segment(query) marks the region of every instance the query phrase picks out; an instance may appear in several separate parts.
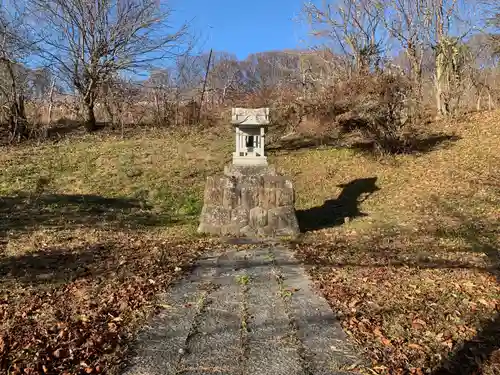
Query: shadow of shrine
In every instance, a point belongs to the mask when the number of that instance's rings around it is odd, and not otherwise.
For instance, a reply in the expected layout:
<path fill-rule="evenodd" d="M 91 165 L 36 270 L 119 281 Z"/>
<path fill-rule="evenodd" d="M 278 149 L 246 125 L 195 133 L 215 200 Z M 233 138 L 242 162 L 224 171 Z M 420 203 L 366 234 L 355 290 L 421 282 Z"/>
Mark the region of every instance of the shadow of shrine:
<path fill-rule="evenodd" d="M 306 232 L 328 228 L 341 225 L 350 220 L 360 217 L 368 216 L 368 214 L 361 212 L 358 205 L 370 197 L 374 193 L 381 189 L 376 186 L 377 177 L 371 177 L 352 180 L 345 184 L 336 185 L 343 189 L 337 198 L 325 201 L 321 206 L 311 208 L 297 211 L 297 216 L 301 232 Z"/>

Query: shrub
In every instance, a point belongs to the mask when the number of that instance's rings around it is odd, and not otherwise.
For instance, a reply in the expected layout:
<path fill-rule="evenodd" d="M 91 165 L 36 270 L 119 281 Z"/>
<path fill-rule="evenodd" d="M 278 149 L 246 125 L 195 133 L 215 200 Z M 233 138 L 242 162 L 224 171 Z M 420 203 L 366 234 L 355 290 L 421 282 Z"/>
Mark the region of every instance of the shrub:
<path fill-rule="evenodd" d="M 380 74 L 361 78 L 348 85 L 346 96 L 349 100 L 347 104 L 349 111 L 338 117 L 337 121 L 344 132 L 359 129 L 369 141 L 373 142 L 374 150 L 378 152 L 401 153 L 408 151 L 412 137 L 412 126 L 416 124 L 416 119 L 409 116 L 410 108 L 412 104 L 410 85 L 403 77 L 389 74 Z"/>
<path fill-rule="evenodd" d="M 313 135 L 317 138 L 323 138 L 327 135 L 331 138 L 355 131 L 359 131 L 372 147 L 374 152 L 401 153 L 409 151 L 413 134 L 413 128 L 418 122 L 417 118 L 410 116 L 410 113 L 414 113 L 411 87 L 408 81 L 400 75 L 385 73 L 371 73 L 352 77 L 345 81 L 340 81 L 333 85 L 325 88 L 306 99 L 286 100 L 277 101 L 271 113 L 275 131 L 279 130 L 281 134 L 299 129 L 301 134 Z"/>

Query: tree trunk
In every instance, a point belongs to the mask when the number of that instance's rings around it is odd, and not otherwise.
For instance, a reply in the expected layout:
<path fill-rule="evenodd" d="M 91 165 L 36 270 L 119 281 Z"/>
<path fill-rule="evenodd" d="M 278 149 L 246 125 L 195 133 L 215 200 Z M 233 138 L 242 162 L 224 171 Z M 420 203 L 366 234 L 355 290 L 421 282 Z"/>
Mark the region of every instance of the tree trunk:
<path fill-rule="evenodd" d="M 115 121 L 114 111 L 110 104 L 108 99 L 105 99 L 102 104 L 103 104 L 105 109 L 107 113 L 107 116 L 109 120 L 109 123 L 114 129 Z"/>
<path fill-rule="evenodd" d="M 53 97 L 55 85 L 55 79 L 53 79 L 52 82 L 50 90 L 49 99 L 49 104 L 47 116 L 47 124 L 51 125 L 52 121 L 53 101 Z"/>
<path fill-rule="evenodd" d="M 11 105 L 9 117 L 9 127 L 11 134 L 11 142 L 15 140 L 20 141 L 22 137 L 28 137 L 26 125 L 27 122 L 25 113 L 24 100 L 24 95 L 18 95 L 18 97 L 14 99 L 13 103 Z"/>
<path fill-rule="evenodd" d="M 414 67 L 413 70 L 413 82 L 415 99 L 416 99 L 419 105 L 422 101 L 422 96 L 423 98 L 422 91 L 422 77 L 420 64 L 417 62 Z"/>
<path fill-rule="evenodd" d="M 420 108 L 423 100 L 422 89 L 422 69 L 421 58 L 418 53 L 417 48 L 413 42 L 409 42 L 405 52 L 409 60 L 410 64 L 410 78 L 412 86 L 412 92 L 414 103 L 411 107 L 409 115 L 413 119 L 417 118 L 421 112 Z"/>
<path fill-rule="evenodd" d="M 154 100 L 156 112 L 154 120 L 156 126 L 159 126 L 161 123 L 161 113 L 160 102 L 158 96 L 158 90 L 157 88 L 154 92 Z"/>
<path fill-rule="evenodd" d="M 443 13 L 443 0 L 439 0 L 434 4 L 435 20 L 436 45 L 435 58 L 435 74 L 436 104 L 438 117 L 446 116 L 445 107 L 443 100 L 443 78 L 445 66 L 445 62 L 443 38 L 444 34 Z"/>
<path fill-rule="evenodd" d="M 446 57 L 442 51 L 438 50 L 436 54 L 436 58 L 435 63 L 436 63 L 435 72 L 436 98 L 436 104 L 438 115 L 438 117 L 446 117 L 450 114 L 449 111 L 449 104 L 447 94 L 448 93 L 444 91 L 446 88 L 447 75 L 445 71 L 447 69 L 446 64 Z"/>
<path fill-rule="evenodd" d="M 93 131 L 97 130 L 97 125 L 94 110 L 94 103 L 88 102 L 84 102 L 84 126 L 87 132 L 93 132 Z"/>

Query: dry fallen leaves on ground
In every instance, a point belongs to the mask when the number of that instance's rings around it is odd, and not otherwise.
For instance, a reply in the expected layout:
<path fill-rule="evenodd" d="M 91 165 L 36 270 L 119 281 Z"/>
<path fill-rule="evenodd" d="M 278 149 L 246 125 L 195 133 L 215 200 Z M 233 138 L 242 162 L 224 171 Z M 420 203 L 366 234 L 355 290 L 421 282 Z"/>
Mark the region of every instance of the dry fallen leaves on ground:
<path fill-rule="evenodd" d="M 316 284 L 340 318 L 345 330 L 369 356 L 372 370 L 379 374 L 419 374 L 430 373 L 440 367 L 452 353 L 464 343 L 478 338 L 478 331 L 492 320 L 498 319 L 500 287 L 494 274 L 496 266 L 479 254 L 463 253 L 448 254 L 437 249 L 418 250 L 417 242 L 413 253 L 411 247 L 398 248 L 398 240 L 394 238 L 390 245 L 382 246 L 374 240 L 363 244 L 349 243 L 336 238 L 333 242 L 316 240 L 295 245 L 296 254 L 307 265 Z M 500 340 L 494 337 L 484 337 L 485 340 Z M 482 362 L 480 349 L 476 359 Z M 495 366 L 493 357 L 490 367 Z"/>
<path fill-rule="evenodd" d="M 155 308 L 156 298 L 171 282 L 182 274 L 179 269 L 188 271 L 192 261 L 208 249 L 217 249 L 217 243 L 209 240 L 198 240 L 179 242 L 159 241 L 128 237 L 121 242 L 83 244 L 77 248 L 46 248 L 18 256 L 0 258 L 0 372 L 14 374 L 91 374 L 108 373 L 118 367 L 121 355 L 126 349 L 138 326 Z"/>

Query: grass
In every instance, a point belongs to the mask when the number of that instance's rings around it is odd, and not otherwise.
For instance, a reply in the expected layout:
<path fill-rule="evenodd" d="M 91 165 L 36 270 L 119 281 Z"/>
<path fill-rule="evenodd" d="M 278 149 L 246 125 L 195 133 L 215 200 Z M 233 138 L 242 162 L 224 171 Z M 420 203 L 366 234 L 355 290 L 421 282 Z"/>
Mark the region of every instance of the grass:
<path fill-rule="evenodd" d="M 120 366 L 120 357 L 138 326 L 155 307 L 155 296 L 179 276 L 176 266 L 189 271 L 189 264 L 205 250 L 221 244 L 195 234 L 206 176 L 220 171 L 231 156 L 233 138 L 208 131 L 196 134 L 149 130 L 123 139 L 108 135 L 83 136 L 49 144 L 1 149 L 0 162 L 0 369 L 14 373 L 24 368 L 35 373 L 47 373 L 112 372 Z M 306 234 L 295 245 L 296 254 L 309 266 L 312 277 L 341 319 L 346 330 L 372 360 L 371 374 L 428 373 L 474 373 L 479 366 L 486 375 L 499 373 L 498 299 L 500 292 L 497 279 L 499 238 L 500 166 L 500 113 L 492 112 L 454 121 L 433 124 L 433 130 L 455 135 L 457 140 L 444 147 L 417 155 L 374 157 L 353 149 L 325 147 L 273 152 L 268 158 L 295 182 L 299 220 Z"/>
<path fill-rule="evenodd" d="M 0 198 L 4 215 L 8 217 L 7 222 L 0 224 L 0 232 L 10 232 L 7 252 L 14 254 L 18 251 L 24 251 L 27 238 L 43 237 L 45 241 L 59 241 L 62 233 L 78 232 L 78 236 L 91 235 L 97 230 L 142 229 L 161 237 L 181 236 L 193 233 L 202 204 L 202 194 L 205 177 L 223 167 L 225 153 L 217 149 L 217 140 L 209 151 L 205 148 L 212 140 L 206 139 L 204 144 L 186 143 L 176 140 L 175 135 L 162 133 L 147 137 L 137 136 L 124 140 L 113 137 L 100 138 L 89 136 L 76 140 L 72 139 L 55 145 L 5 149 L 0 158 L 0 165 L 3 171 L 0 177 Z M 223 142 L 219 142 L 222 149 L 227 145 Z M 43 223 L 37 222 L 37 218 L 43 219 Z"/>
<path fill-rule="evenodd" d="M 208 238 L 195 236 L 205 176 L 221 167 L 224 162 L 222 153 L 215 148 L 208 152 L 201 147 L 176 141 L 172 134 L 162 133 L 144 137 L 140 135 L 124 140 L 113 137 L 86 136 L 52 145 L 30 146 L 3 149 L 0 158 L 0 314 L 0 373 L 55 373 L 59 374 L 110 373 L 118 371 L 124 353 L 137 328 L 155 308 L 156 296 L 181 274 L 180 269 L 188 271 L 192 261 L 206 250 L 219 245 Z"/>
<path fill-rule="evenodd" d="M 500 374 L 500 326 L 498 315 L 500 290 L 498 282 L 498 250 L 500 246 L 500 176 L 498 146 L 500 142 L 500 113 L 474 115 L 462 121 L 436 124 L 446 131 L 455 132 L 461 139 L 450 147 L 417 156 L 385 157 L 378 159 L 348 150 L 323 149 L 282 156 L 280 166 L 293 174 L 298 193 L 299 216 L 312 222 L 303 241 L 295 246 L 297 254 L 310 268 L 311 274 L 334 310 L 338 312 L 346 330 L 372 360 L 371 370 L 381 374 L 426 373 L 472 374 L 481 371 L 486 374 Z M 329 226 L 321 230 L 323 222 L 314 220 L 326 213 L 330 216 Z M 369 193 L 368 199 L 362 200 L 363 193 Z M 344 215 L 351 216 L 352 220 L 344 221 Z M 371 186 L 376 177 L 376 189 Z"/>
<path fill-rule="evenodd" d="M 245 286 L 249 284 L 250 280 L 250 278 L 249 276 L 245 274 L 246 275 L 238 275 L 236 278 L 237 283 L 241 286 Z"/>

